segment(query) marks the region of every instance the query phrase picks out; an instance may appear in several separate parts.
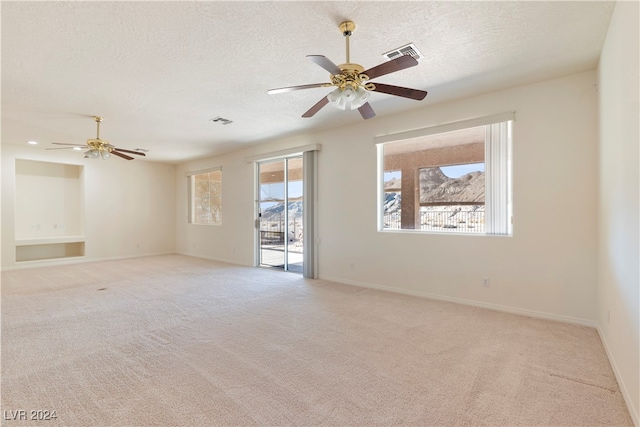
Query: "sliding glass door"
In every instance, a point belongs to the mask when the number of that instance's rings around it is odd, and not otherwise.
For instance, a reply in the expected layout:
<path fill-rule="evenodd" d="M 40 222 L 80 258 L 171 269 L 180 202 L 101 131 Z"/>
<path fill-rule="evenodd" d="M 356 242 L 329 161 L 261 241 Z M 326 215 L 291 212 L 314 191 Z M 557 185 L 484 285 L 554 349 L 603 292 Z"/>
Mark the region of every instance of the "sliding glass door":
<path fill-rule="evenodd" d="M 258 163 L 259 186 L 258 215 L 259 241 L 259 265 L 280 268 L 288 271 L 303 272 L 303 261 L 304 257 L 303 242 L 303 161 L 301 156 L 299 156 Z"/>

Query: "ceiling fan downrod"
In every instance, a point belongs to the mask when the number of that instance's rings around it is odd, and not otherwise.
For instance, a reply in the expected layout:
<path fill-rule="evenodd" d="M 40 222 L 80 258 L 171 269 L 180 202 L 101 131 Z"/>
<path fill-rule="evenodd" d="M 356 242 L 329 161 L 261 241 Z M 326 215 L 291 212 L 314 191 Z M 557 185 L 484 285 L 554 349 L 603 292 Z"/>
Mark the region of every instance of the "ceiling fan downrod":
<path fill-rule="evenodd" d="M 349 64 L 350 62 L 350 48 L 349 39 L 356 27 L 355 23 L 351 21 L 344 21 L 338 26 L 343 35 L 346 39 L 346 63 Z"/>
<path fill-rule="evenodd" d="M 100 140 L 100 124 L 102 121 L 103 120 L 102 117 L 96 116 L 94 116 L 94 119 L 97 123 L 97 135 L 96 139 Z"/>

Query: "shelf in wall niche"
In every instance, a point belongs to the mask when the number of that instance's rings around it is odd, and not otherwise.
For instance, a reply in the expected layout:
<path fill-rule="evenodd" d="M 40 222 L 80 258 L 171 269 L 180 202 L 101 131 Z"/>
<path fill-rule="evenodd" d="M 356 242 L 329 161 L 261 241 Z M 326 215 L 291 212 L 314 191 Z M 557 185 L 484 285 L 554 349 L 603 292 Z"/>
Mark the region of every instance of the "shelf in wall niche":
<path fill-rule="evenodd" d="M 85 236 L 79 235 L 72 235 L 70 236 L 59 236 L 49 237 L 27 238 L 19 238 L 15 239 L 15 246 L 24 246 L 46 244 L 68 243 L 85 242 Z"/>
<path fill-rule="evenodd" d="M 55 236 L 57 237 L 20 239 L 15 239 L 15 248 L 16 262 L 51 260 L 57 259 L 81 257 L 85 256 L 85 245 L 84 236 Z"/>
<path fill-rule="evenodd" d="M 57 163 L 16 158 L 15 163 L 15 212 L 14 231 L 15 262 L 39 261 L 85 257 L 84 215 L 84 169 L 82 165 Z"/>

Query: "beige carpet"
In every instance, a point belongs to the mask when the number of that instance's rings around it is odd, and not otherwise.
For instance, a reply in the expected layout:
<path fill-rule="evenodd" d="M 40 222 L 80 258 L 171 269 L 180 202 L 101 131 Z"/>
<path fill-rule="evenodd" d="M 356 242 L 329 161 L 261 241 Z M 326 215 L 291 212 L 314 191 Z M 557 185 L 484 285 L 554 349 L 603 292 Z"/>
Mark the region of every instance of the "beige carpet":
<path fill-rule="evenodd" d="M 57 418 L 37 425 L 94 426 L 172 425 L 189 426 L 246 425 L 409 425 L 578 426 L 633 425 L 595 329 L 552 322 L 441 302 L 326 282 L 307 280 L 296 274 L 230 265 L 176 255 L 126 260 L 2 272 L 2 423 L 10 427 L 37 423 L 5 420 L 18 410 L 55 410 Z"/>

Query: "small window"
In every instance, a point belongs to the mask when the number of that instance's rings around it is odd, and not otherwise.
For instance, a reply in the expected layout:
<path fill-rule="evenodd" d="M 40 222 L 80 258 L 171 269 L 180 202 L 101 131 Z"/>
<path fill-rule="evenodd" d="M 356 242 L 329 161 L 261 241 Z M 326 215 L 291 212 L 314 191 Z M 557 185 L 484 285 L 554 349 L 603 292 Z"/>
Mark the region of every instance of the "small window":
<path fill-rule="evenodd" d="M 406 137 L 379 144 L 382 185 L 379 230 L 409 230 L 433 232 L 512 235 L 511 206 L 511 120 L 492 124 L 467 127 L 462 124 L 454 131 L 449 125 L 443 133 L 427 129 L 424 135 L 415 136 L 415 132 Z"/>
<path fill-rule="evenodd" d="M 189 222 L 195 224 L 222 225 L 222 170 L 214 170 L 189 176 L 190 202 L 190 207 Z"/>

